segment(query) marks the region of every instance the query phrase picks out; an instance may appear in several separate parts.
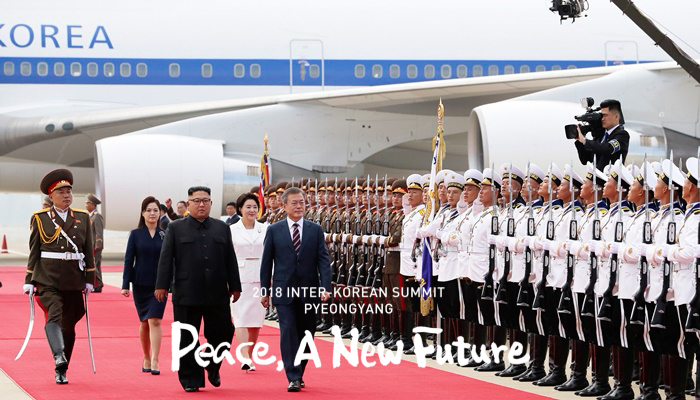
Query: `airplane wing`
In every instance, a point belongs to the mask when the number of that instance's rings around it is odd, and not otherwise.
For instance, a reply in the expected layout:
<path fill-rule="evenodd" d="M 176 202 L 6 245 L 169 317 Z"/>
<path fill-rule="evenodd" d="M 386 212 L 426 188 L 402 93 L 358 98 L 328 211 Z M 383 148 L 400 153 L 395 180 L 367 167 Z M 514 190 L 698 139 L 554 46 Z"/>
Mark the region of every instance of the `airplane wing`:
<path fill-rule="evenodd" d="M 491 76 L 388 85 L 360 88 L 228 100 L 140 107 L 123 106 L 101 109 L 78 103 L 71 107 L 51 105 L 34 105 L 28 110 L 20 106 L 10 110 L 0 110 L 0 157 L 8 159 L 29 160 L 73 166 L 92 167 L 95 141 L 108 137 L 121 135 L 195 117 L 266 106 L 284 104 L 303 104 L 355 110 L 388 111 L 401 114 L 430 115 L 435 113 L 435 102 L 439 99 L 457 101 L 463 106 L 450 108 L 468 117 L 469 110 L 477 106 L 602 77 L 629 66 L 605 67 Z M 678 68 L 674 63 L 666 62 L 642 65 L 647 69 L 665 69 Z"/>

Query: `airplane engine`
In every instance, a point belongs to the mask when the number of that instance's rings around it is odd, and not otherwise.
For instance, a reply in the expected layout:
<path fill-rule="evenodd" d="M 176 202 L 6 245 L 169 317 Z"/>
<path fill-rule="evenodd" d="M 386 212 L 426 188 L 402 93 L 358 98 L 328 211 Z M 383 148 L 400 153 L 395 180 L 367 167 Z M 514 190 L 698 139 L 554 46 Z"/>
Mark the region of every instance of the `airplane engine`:
<path fill-rule="evenodd" d="M 581 174 L 585 169 L 580 162 L 573 140 L 566 139 L 564 125 L 577 123 L 574 115 L 581 115 L 584 111 L 579 104 L 559 101 L 533 100 L 516 100 L 487 104 L 475 108 L 471 111 L 468 133 L 468 152 L 469 168 L 483 169 L 493 164 L 497 167 L 503 163 L 511 162 L 524 168 L 529 160 L 545 170 L 552 161 L 561 167 L 565 164 L 573 162 L 574 168 Z M 626 163 L 639 162 L 646 153 L 650 160 L 657 160 L 664 156 L 668 140 L 666 133 L 662 127 L 627 119 L 625 129 L 630 133 L 630 142 Z M 675 148 L 671 139 L 670 144 Z"/>
<path fill-rule="evenodd" d="M 259 159 L 252 155 L 240 154 L 228 156 L 224 153 L 224 142 L 176 135 L 132 134 L 98 140 L 95 145 L 96 185 L 97 196 L 102 200 L 102 212 L 105 217 L 106 228 L 114 230 L 130 230 L 136 228 L 140 213 L 141 201 L 150 194 L 163 203 L 170 197 L 174 205 L 181 200 L 187 200 L 187 189 L 193 186 L 206 186 L 210 188 L 213 203 L 211 217 L 219 217 L 227 202 L 237 200 L 233 197 L 249 190 L 259 182 Z"/>

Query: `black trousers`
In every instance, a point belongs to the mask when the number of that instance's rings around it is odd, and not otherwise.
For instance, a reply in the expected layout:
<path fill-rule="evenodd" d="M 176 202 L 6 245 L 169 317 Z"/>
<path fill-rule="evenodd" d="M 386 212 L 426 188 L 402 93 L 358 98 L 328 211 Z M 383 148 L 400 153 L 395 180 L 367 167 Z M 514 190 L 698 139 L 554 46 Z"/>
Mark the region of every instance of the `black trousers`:
<path fill-rule="evenodd" d="M 83 292 L 78 290 L 66 291 L 62 291 L 52 287 L 37 286 L 36 300 L 40 308 L 44 311 L 46 323 L 54 322 L 61 325 L 64 342 L 64 353 L 69 364 L 76 339 L 75 327 L 85 314 Z"/>
<path fill-rule="evenodd" d="M 309 310 L 305 310 L 305 303 L 296 297 L 290 304 L 276 304 L 277 308 L 280 328 L 280 345 L 285 371 L 289 382 L 302 379 L 307 364 L 306 360 L 302 361 L 300 365 L 294 365 L 294 361 L 299 350 L 301 342 L 307 330 L 313 338 L 316 328 L 316 316 L 315 309 L 311 306 Z"/>
<path fill-rule="evenodd" d="M 194 326 L 199 334 L 202 319 L 204 322 L 204 335 L 208 342 L 215 349 L 222 343 L 231 343 L 234 333 L 234 327 L 232 322 L 230 304 L 222 305 L 192 306 L 174 305 L 174 321 Z M 190 387 L 205 387 L 204 368 L 198 365 L 194 356 L 194 352 L 199 346 L 199 341 L 197 337 L 197 346 L 181 358 L 178 377 L 183 388 Z M 212 359 L 206 359 L 211 362 L 206 368 L 210 374 L 215 373 L 220 369 L 222 363 L 214 363 Z M 191 343 L 192 339 L 189 334 L 183 332 L 180 342 L 180 350 Z M 220 357 L 225 349 L 221 349 L 216 355 Z"/>

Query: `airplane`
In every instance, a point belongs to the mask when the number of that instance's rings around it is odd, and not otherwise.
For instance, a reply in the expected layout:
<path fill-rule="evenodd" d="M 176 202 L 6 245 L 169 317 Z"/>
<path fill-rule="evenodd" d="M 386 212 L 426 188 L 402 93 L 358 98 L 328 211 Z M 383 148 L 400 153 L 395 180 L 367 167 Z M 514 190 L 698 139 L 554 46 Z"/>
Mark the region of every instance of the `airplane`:
<path fill-rule="evenodd" d="M 181 0 L 140 2 L 51 1 L 15 2 L 0 0 L 4 10 L 0 23 L 0 190 L 10 192 L 35 192 L 42 175 L 53 168 L 68 167 L 76 174 L 76 193 L 97 192 L 108 229 L 130 229 L 128 217 L 146 195 L 180 199 L 188 186 L 205 183 L 219 206 L 259 183 L 264 134 L 269 136 L 274 181 L 310 176 L 352 176 L 378 172 L 398 176 L 429 169 L 439 99 L 445 104 L 446 168 L 462 170 L 510 161 L 524 165 L 527 161 L 567 163 L 576 158 L 573 144 L 565 139 L 563 126 L 583 111 L 578 104 L 581 97 L 620 99 L 631 139 L 628 161 L 640 160 L 644 153 L 659 159 L 670 149 L 685 150 L 697 145 L 700 94 L 696 83 L 609 2 L 594 2 L 587 17 L 561 23 L 546 2 L 455 0 L 436 2 L 413 0 L 398 3 L 383 1 L 214 1 L 195 3 Z M 637 5 L 683 43 L 697 44 L 699 35 L 689 17 L 699 4 L 677 1 L 638 0 Z"/>

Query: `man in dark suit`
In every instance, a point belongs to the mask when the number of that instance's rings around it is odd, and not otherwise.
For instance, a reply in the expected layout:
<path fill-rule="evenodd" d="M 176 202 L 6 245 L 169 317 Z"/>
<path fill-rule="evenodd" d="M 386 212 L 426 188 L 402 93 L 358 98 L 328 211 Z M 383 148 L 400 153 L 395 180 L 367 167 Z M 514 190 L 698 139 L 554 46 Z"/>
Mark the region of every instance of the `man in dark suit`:
<path fill-rule="evenodd" d="M 164 302 L 174 274 L 173 303 L 175 321 L 194 326 L 198 333 L 202 318 L 204 322 L 204 336 L 215 349 L 222 343 L 231 343 L 235 331 L 231 320 L 230 299 L 233 295 L 233 303 L 240 297 L 241 287 L 238 266 L 229 227 L 222 221 L 209 217 L 212 205 L 209 188 L 199 186 L 188 189 L 188 216 L 170 223 L 161 250 L 158 268 L 155 296 L 159 301 Z M 181 384 L 186 392 L 196 392 L 205 385 L 204 378 L 204 369 L 197 364 L 193 353 L 199 346 L 198 342 L 196 347 L 182 358 L 178 375 Z M 216 387 L 220 386 L 220 364 L 208 359 L 210 363 L 207 369 L 209 382 Z M 180 343 L 181 350 L 193 340 L 185 334 Z"/>
<path fill-rule="evenodd" d="M 167 215 L 167 208 L 164 204 L 160 204 L 160 214 L 159 223 L 158 221 L 159 227 L 163 230 L 167 230 L 168 224 L 169 226 L 170 221 L 169 217 Z"/>
<path fill-rule="evenodd" d="M 575 143 L 581 163 L 585 165 L 589 162 L 593 162 L 594 155 L 596 155 L 596 167 L 602 171 L 611 163 L 613 163 L 621 157 L 624 164 L 628 152 L 629 140 L 629 134 L 624 128 L 624 118 L 622 114 L 621 105 L 619 101 L 615 100 L 606 100 L 600 103 L 602 118 L 602 130 L 592 132 L 593 139 L 586 139 L 578 127 L 578 132 L 579 136 Z"/>
<path fill-rule="evenodd" d="M 285 370 L 289 383 L 288 392 L 299 392 L 304 385 L 303 378 L 306 360 L 296 367 L 293 363 L 306 331 L 314 335 L 316 328 L 316 310 L 312 307 L 306 311 L 305 305 L 318 305 L 320 300 L 326 301 L 330 300 L 331 274 L 329 256 L 321 226 L 303 219 L 305 208 L 305 193 L 299 188 L 293 187 L 286 190 L 282 196 L 282 202 L 288 217 L 272 225 L 268 228 L 264 243 L 260 274 L 262 294 L 269 294 L 260 300 L 265 308 L 269 307 L 271 294 L 273 304 L 277 309 L 281 333 L 280 344 Z"/>

